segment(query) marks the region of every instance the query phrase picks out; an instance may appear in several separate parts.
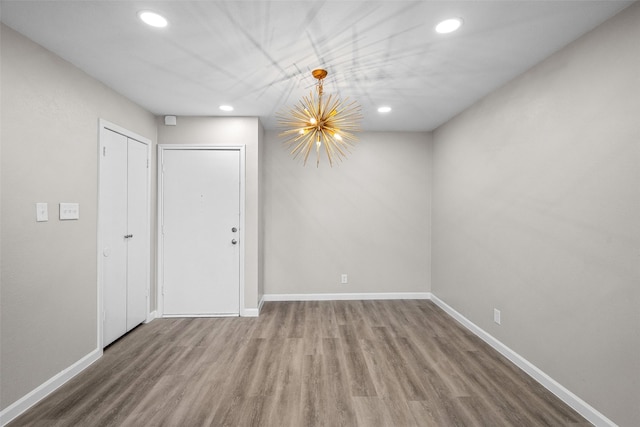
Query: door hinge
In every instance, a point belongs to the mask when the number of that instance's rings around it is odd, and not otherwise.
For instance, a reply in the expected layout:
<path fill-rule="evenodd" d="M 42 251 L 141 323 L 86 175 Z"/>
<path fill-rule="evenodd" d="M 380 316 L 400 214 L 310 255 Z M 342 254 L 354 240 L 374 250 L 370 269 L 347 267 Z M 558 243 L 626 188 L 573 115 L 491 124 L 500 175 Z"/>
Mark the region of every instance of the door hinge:
<path fill-rule="evenodd" d="M 103 147 L 103 157 L 106 157 L 106 147 Z"/>
<path fill-rule="evenodd" d="M 149 168 L 149 159 L 147 159 L 146 162 L 146 167 Z"/>

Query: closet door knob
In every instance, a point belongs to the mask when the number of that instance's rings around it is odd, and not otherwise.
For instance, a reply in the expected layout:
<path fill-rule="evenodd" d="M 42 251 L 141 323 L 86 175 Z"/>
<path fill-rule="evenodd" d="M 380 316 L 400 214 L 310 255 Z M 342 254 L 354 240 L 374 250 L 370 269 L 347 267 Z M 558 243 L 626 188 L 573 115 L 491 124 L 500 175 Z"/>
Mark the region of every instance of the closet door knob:
<path fill-rule="evenodd" d="M 237 240 L 236 239 L 232 239 L 231 243 L 234 245 L 238 244 L 237 243 Z"/>

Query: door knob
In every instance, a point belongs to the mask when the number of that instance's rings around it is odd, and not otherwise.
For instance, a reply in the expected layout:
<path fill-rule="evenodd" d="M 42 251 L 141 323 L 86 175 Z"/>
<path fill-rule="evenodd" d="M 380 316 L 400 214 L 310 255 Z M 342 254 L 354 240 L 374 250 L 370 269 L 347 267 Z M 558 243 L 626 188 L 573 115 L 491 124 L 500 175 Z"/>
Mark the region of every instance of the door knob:
<path fill-rule="evenodd" d="M 232 227 L 231 231 L 235 233 L 236 231 L 237 233 L 237 228 L 236 227 Z"/>
<path fill-rule="evenodd" d="M 236 239 L 232 239 L 231 243 L 234 245 L 237 244 L 237 240 Z"/>

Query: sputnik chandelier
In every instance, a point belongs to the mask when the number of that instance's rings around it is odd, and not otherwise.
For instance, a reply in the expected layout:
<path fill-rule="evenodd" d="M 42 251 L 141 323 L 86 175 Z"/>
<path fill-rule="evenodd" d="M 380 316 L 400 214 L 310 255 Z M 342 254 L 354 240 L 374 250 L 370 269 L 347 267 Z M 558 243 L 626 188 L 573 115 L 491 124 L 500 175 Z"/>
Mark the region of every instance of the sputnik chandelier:
<path fill-rule="evenodd" d="M 317 97 L 311 92 L 309 97 L 304 96 L 287 114 L 278 114 L 279 124 L 286 129 L 279 136 L 285 137 L 284 144 L 291 149 L 290 153 L 295 158 L 301 155 L 305 166 L 314 145 L 316 154 L 316 165 L 319 166 L 321 153 L 323 149 L 331 166 L 336 159 L 343 160 L 358 138 L 352 133 L 360 130 L 359 123 L 362 118 L 360 106 L 355 101 L 348 103 L 330 94 L 327 98 L 323 100 L 323 81 L 328 73 L 323 69 L 312 70 L 312 75 L 317 81 L 316 87 Z"/>

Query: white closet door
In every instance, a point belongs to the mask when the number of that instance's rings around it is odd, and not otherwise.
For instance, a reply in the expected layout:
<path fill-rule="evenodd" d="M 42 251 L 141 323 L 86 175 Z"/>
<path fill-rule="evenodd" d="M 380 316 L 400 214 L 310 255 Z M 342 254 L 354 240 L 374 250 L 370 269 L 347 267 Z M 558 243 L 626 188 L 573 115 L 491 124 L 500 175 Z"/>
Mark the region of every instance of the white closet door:
<path fill-rule="evenodd" d="M 162 186 L 163 250 L 163 314 L 168 316 L 239 315 L 239 263 L 240 257 L 239 244 L 240 192 L 240 150 L 172 149 L 163 151 L 163 182 Z"/>
<path fill-rule="evenodd" d="M 108 345 L 146 319 L 147 310 L 150 262 L 149 204 L 148 145 L 116 132 L 102 127 L 100 133 L 101 152 L 100 157 L 100 190 L 99 211 L 102 273 L 103 319 L 103 346 Z"/>
<path fill-rule="evenodd" d="M 125 237 L 127 230 L 127 157 L 128 145 L 126 137 L 114 132 L 106 131 L 101 134 L 101 143 L 102 147 L 100 167 L 100 211 L 103 272 L 103 305 L 104 309 L 103 336 L 103 342 L 105 346 L 112 342 L 126 332 L 127 308 L 126 304 L 127 294 L 127 241 Z"/>
<path fill-rule="evenodd" d="M 149 250 L 150 240 L 147 208 L 149 204 L 149 196 L 147 192 L 147 145 L 129 138 L 128 149 L 127 176 L 128 180 L 127 193 L 127 231 L 130 236 L 127 240 L 127 295 L 126 299 L 127 313 L 126 327 L 127 331 L 146 320 L 147 303 L 147 288 L 149 269 Z"/>

